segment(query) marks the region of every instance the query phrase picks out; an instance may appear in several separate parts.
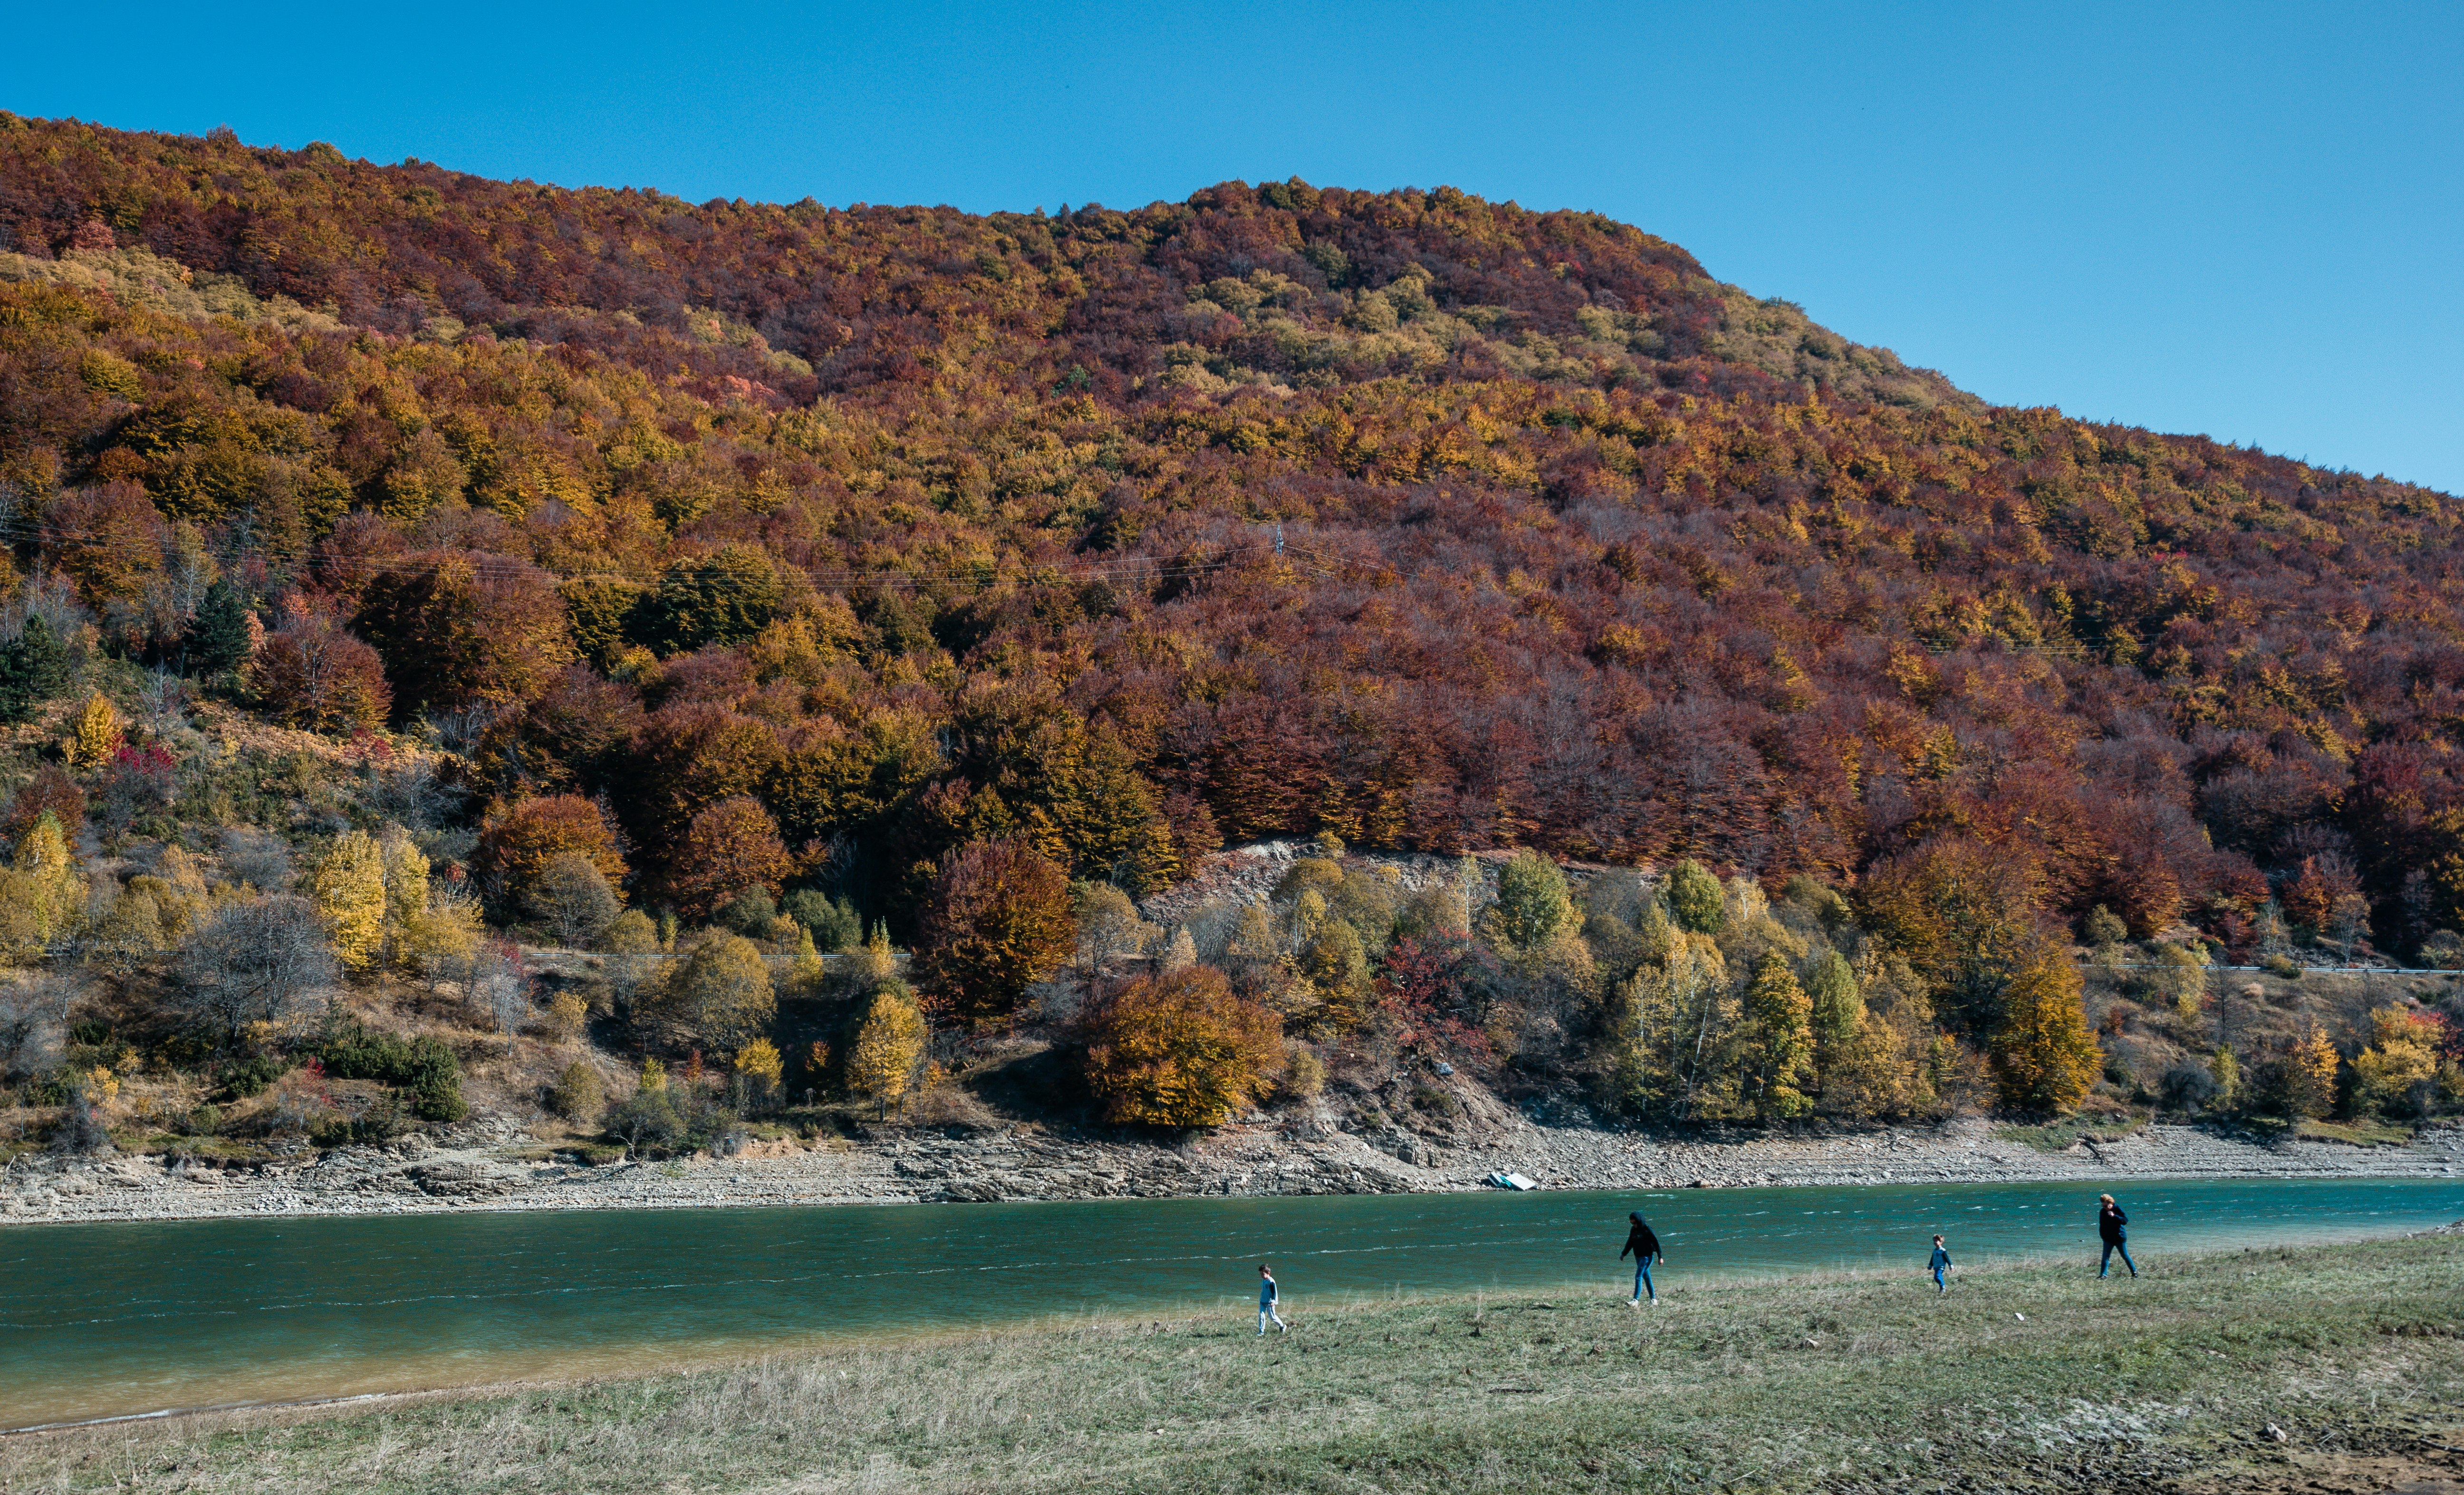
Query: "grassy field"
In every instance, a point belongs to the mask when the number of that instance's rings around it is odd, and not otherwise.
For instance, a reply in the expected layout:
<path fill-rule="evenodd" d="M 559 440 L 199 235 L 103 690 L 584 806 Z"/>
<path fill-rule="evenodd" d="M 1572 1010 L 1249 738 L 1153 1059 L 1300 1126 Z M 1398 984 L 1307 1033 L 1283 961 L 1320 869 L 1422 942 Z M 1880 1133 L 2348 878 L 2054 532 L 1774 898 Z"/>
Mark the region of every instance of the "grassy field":
<path fill-rule="evenodd" d="M 2101 1281 L 2077 1262 L 1963 1273 L 1943 1300 L 1915 1273 L 1673 1287 L 1660 1309 L 1638 1312 L 1608 1297 L 1430 1299 L 1293 1312 L 1295 1332 L 1260 1342 L 1247 1320 L 1098 1321 L 647 1378 L 467 1392 L 353 1406 L 225 1414 L 0 1440 L 0 1490 L 328 1491 L 1362 1491 L 2126 1490 L 2464 1489 L 2464 1236 L 2151 1261 L 2142 1278 Z"/>

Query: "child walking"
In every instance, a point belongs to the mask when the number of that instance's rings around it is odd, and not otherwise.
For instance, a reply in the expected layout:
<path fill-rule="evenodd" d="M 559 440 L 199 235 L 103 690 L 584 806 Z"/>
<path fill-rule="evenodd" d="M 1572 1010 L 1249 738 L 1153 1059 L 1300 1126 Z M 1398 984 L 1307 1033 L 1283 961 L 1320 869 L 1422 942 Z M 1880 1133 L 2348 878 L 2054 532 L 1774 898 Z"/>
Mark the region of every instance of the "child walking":
<path fill-rule="evenodd" d="M 1259 1303 L 1259 1337 L 1265 1335 L 1270 1321 L 1279 1331 L 1288 1332 L 1288 1326 L 1281 1319 L 1278 1310 L 1280 1289 L 1267 1265 L 1263 1263 L 1260 1267 L 1261 1285 Z"/>
<path fill-rule="evenodd" d="M 1938 1296 L 1947 1293 L 1947 1272 L 1952 1265 L 1951 1258 L 1947 1248 L 1944 1235 L 1936 1234 L 1932 1239 L 1932 1248 L 1929 1269 L 1933 1279 L 1937 1283 Z"/>

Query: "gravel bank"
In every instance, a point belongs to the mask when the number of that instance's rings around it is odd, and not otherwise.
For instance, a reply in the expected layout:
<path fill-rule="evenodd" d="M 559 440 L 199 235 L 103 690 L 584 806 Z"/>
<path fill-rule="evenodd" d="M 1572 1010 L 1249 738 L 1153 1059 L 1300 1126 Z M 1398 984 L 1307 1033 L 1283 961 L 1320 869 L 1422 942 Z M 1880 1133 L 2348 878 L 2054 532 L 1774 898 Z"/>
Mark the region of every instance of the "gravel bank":
<path fill-rule="evenodd" d="M 1555 1189 L 1647 1189 L 1938 1181 L 2101 1180 L 2135 1177 L 2425 1177 L 2464 1174 L 2464 1126 L 2431 1128 L 2406 1147 L 2360 1148 L 2315 1142 L 2262 1144 L 2190 1127 L 2151 1126 L 2124 1139 L 2051 1154 L 1997 1137 L 1983 1120 L 1820 1137 L 1708 1141 L 1548 1123 L 1506 1111 L 1475 1145 L 1441 1146 L 1404 1132 L 1369 1135 L 1339 1131 L 1323 1115 L 1234 1127 L 1178 1148 L 1068 1136 L 1032 1127 L 960 1136 L 895 1132 L 874 1141 L 758 1144 L 739 1156 L 597 1166 L 525 1158 L 531 1139 L 505 1123 L 480 1123 L 380 1148 L 356 1148 L 233 1168 L 172 1165 L 146 1155 L 76 1160 L 28 1154 L 0 1173 L 0 1223 L 546 1209 L 653 1208 L 1461 1191 L 1482 1188 L 1490 1172 L 1513 1169 Z"/>

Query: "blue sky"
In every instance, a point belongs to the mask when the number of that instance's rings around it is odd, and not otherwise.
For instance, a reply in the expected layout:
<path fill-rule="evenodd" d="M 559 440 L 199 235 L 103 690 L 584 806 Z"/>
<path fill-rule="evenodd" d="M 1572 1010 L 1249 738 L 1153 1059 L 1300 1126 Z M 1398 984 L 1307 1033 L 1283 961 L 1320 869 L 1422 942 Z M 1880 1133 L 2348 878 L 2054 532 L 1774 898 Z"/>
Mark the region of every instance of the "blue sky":
<path fill-rule="evenodd" d="M 196 131 L 230 122 L 251 143 L 333 142 L 348 154 L 566 184 L 649 185 L 690 197 L 946 203 L 976 210 L 1174 199 L 1230 177 L 1375 188 L 1448 184 L 1495 199 L 1601 210 L 1683 244 L 1720 277 L 1793 300 L 1850 338 L 1889 346 L 1989 398 L 2249 443 L 2315 462 L 2464 489 L 2464 6 L 2004 7 L 1516 4 L 996 7 L 956 1 L 903 7 L 738 7 L 115 8 L 105 30 L 71 6 L 20 11 L 0 62 L 0 107 L 135 128 Z"/>

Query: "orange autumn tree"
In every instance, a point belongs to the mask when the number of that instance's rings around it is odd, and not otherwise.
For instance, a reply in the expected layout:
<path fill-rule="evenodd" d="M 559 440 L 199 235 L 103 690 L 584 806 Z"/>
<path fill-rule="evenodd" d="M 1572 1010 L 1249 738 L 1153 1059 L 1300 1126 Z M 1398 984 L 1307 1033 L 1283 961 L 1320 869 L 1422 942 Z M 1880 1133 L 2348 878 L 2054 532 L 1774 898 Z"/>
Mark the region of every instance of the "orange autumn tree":
<path fill-rule="evenodd" d="M 1090 1090 L 1104 1106 L 1106 1120 L 1117 1124 L 1193 1128 L 1220 1126 L 1264 1092 L 1283 1066 L 1280 1022 L 1265 1009 L 1236 995 L 1224 974 L 1209 966 L 1195 965 L 1136 979 L 1096 1007 L 1088 1019 L 1084 1072 Z"/>
<path fill-rule="evenodd" d="M 354 625 L 382 651 L 397 713 L 407 715 L 523 700 L 538 694 L 574 653 L 566 612 L 552 577 L 517 558 L 484 553 L 446 551 L 407 557 L 375 572 L 363 588 Z"/>
<path fill-rule="evenodd" d="M 915 958 L 916 970 L 946 1011 L 973 1022 L 1002 1017 L 1014 1011 L 1027 987 L 1063 964 L 1075 953 L 1076 927 L 1065 870 L 1022 841 L 971 841 L 945 855 L 933 884 Z"/>
<path fill-rule="evenodd" d="M 746 890 L 759 887 L 775 896 L 797 867 L 781 839 L 776 821 L 759 800 L 749 796 L 735 796 L 704 808 L 693 818 L 669 885 L 679 911 L 693 918 L 708 918 L 717 908 Z"/>
<path fill-rule="evenodd" d="M 566 854 L 584 856 L 611 886 L 619 885 L 628 872 L 615 834 L 596 803 L 579 795 L 536 796 L 485 817 L 473 865 L 495 900 L 516 904 L 530 893 L 549 866 Z"/>

